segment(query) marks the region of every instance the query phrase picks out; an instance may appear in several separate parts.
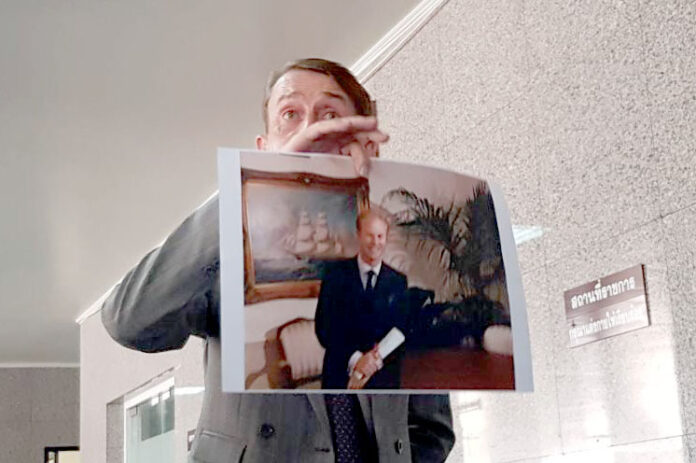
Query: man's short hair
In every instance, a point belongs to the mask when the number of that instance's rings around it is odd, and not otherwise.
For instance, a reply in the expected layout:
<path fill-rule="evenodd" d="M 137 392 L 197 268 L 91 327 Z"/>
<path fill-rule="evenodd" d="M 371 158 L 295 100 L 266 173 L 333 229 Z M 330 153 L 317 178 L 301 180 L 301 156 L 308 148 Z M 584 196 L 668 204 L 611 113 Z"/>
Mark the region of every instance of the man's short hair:
<path fill-rule="evenodd" d="M 390 221 L 388 217 L 383 213 L 375 209 L 370 209 L 360 212 L 356 219 L 356 229 L 359 233 L 361 229 L 361 223 L 369 218 L 375 218 L 379 219 L 386 224 L 388 229 L 390 226 Z"/>
<path fill-rule="evenodd" d="M 305 70 L 320 73 L 332 77 L 341 88 L 347 95 L 354 105 L 358 115 L 366 116 L 370 116 L 374 115 L 374 106 L 367 91 L 357 80 L 349 70 L 340 64 L 325 59 L 317 58 L 304 58 L 286 63 L 281 69 L 271 73 L 267 81 L 263 103 L 263 118 L 266 131 L 268 131 L 268 105 L 271 93 L 274 86 L 279 79 L 288 72 L 292 70 Z"/>

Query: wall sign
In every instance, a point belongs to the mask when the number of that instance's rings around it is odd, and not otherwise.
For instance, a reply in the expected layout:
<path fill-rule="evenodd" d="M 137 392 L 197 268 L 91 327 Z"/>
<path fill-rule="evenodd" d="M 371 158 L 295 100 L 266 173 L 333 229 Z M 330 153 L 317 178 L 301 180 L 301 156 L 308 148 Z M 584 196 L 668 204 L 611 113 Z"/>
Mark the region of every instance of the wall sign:
<path fill-rule="evenodd" d="M 648 315 L 643 264 L 635 266 L 582 285 L 564 292 L 566 316 L 570 347 L 574 347 L 644 327 L 650 324 Z"/>

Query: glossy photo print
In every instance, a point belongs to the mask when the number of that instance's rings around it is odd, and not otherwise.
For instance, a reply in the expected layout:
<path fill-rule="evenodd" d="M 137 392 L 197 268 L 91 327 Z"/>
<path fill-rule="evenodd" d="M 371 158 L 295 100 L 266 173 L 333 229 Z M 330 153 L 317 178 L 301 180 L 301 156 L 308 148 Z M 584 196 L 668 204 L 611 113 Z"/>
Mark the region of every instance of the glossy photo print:
<path fill-rule="evenodd" d="M 219 156 L 221 243 L 221 332 L 224 391 L 293 392 L 345 391 L 400 392 L 443 390 L 532 390 L 531 364 L 525 306 L 512 231 L 501 192 L 484 179 L 430 167 L 374 159 L 368 177 L 356 177 L 351 159 L 335 156 L 273 153 L 220 149 Z"/>

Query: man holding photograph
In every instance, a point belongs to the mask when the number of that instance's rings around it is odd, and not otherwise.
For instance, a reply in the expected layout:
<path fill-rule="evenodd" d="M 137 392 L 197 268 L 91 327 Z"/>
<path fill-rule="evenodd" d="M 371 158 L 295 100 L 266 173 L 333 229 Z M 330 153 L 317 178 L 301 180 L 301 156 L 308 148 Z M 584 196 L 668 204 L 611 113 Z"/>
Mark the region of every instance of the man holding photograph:
<path fill-rule="evenodd" d="M 218 201 L 214 198 L 198 209 L 156 249 L 152 251 L 126 276 L 105 301 L 101 318 L 111 336 L 125 346 L 147 352 L 156 352 L 183 347 L 191 333 L 205 338 L 205 394 L 194 445 L 190 455 L 191 462 L 219 463 L 244 462 L 404 462 L 409 461 L 440 462 L 445 460 L 454 442 L 448 395 L 407 395 L 377 396 L 297 394 L 233 394 L 221 392 L 220 315 Z M 290 63 L 269 79 L 263 108 L 266 133 L 257 137 L 256 146 L 261 150 L 292 152 L 320 152 L 353 156 L 358 173 L 367 172 L 369 158 L 388 137 L 378 129 L 368 94 L 347 69 L 335 63 L 319 59 L 306 59 Z"/>
<path fill-rule="evenodd" d="M 358 215 L 356 222 L 359 251 L 356 257 L 335 263 L 326 273 L 323 278 L 315 317 L 317 338 L 326 350 L 322 374 L 322 389 L 399 389 L 401 351 L 390 354 L 388 360 L 382 358 L 377 345 L 394 329 L 403 338 L 405 317 L 396 303 L 407 287 L 407 278 L 382 261 L 387 242 L 389 227 L 388 219 L 372 209 Z"/>

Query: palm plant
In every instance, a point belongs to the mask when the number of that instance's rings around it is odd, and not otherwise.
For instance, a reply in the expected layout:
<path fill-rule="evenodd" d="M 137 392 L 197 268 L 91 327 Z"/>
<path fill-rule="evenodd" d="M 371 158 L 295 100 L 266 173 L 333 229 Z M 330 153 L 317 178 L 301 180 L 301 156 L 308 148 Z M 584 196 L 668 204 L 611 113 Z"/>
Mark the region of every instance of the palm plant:
<path fill-rule="evenodd" d="M 500 243 L 492 198 L 485 183 L 481 182 L 474 187 L 472 196 L 462 203 L 451 202 L 447 205 L 437 205 L 404 188 L 400 188 L 389 191 L 382 202 L 397 199 L 406 207 L 396 213 L 396 225 L 402 228 L 408 237 L 416 239 L 416 250 L 425 252 L 428 260 L 436 260 L 445 272 L 455 272 L 465 294 L 474 294 L 483 295 L 484 288 L 493 280 L 503 276 L 503 272 Z"/>
<path fill-rule="evenodd" d="M 458 301 L 451 301 L 443 314 L 454 321 L 466 320 L 477 325 L 476 332 L 491 324 L 505 321 L 502 306 L 486 297 L 485 289 L 493 280 L 504 281 L 504 272 L 500 242 L 492 198 L 485 182 L 480 182 L 474 187 L 472 196 L 463 202 L 450 201 L 447 205 L 438 205 L 404 188 L 393 189 L 383 197 L 383 202 L 397 200 L 404 207 L 395 213 L 395 222 L 405 233 L 407 238 L 416 240 L 416 251 L 424 253 L 428 261 L 437 263 L 443 274 L 441 286 L 448 286 L 453 277 L 462 298 Z"/>

